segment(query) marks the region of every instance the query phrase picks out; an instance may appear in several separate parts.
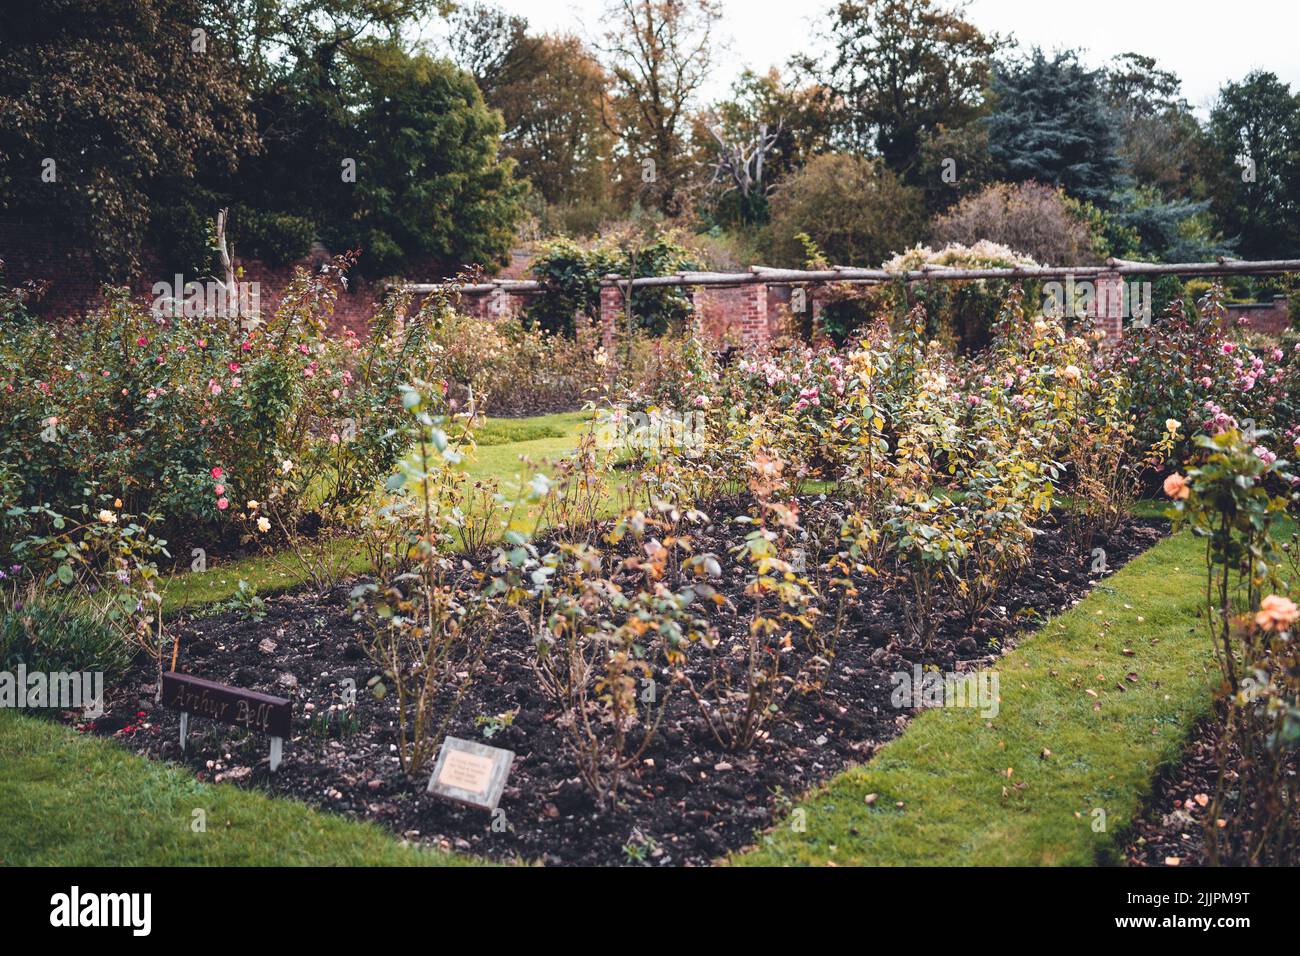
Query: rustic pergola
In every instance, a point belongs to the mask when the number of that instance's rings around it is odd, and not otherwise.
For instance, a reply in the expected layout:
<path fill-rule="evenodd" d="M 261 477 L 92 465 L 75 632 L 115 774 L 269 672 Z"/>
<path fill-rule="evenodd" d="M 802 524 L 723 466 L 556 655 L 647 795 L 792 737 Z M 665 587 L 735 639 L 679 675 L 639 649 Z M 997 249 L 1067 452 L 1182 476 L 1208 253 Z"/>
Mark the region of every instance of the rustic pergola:
<path fill-rule="evenodd" d="M 1069 280 L 1094 282 L 1093 318 L 1111 341 L 1122 337 L 1125 277 L 1173 275 L 1191 277 L 1277 274 L 1300 271 L 1300 259 L 1249 261 L 1220 257 L 1213 261 L 1188 263 L 1154 263 L 1112 258 L 1098 264 L 996 268 L 967 268 L 928 266 L 918 270 L 900 271 L 840 266 L 817 270 L 781 269 L 756 265 L 743 272 L 686 272 L 633 278 L 612 274 L 600 278 L 600 313 L 598 317 L 605 345 L 611 349 L 629 298 L 635 289 L 673 287 L 740 291 L 733 306 L 744 341 L 763 342 L 769 333 L 767 287 L 818 287 L 836 284 L 875 284 L 975 280 Z M 501 279 L 478 283 L 405 283 L 399 287 L 418 294 L 454 290 L 477 301 L 480 315 L 508 315 L 508 297 L 527 297 L 544 291 L 546 285 L 538 280 Z"/>
<path fill-rule="evenodd" d="M 752 284 L 817 284 L 836 283 L 875 284 L 891 282 L 946 281 L 988 279 L 1094 279 L 1105 274 L 1128 275 L 1175 275 L 1199 277 L 1237 274 L 1258 275 L 1300 272 L 1300 259 L 1255 261 L 1235 260 L 1220 257 L 1214 261 L 1194 263 L 1151 263 L 1111 258 L 1100 264 L 1069 266 L 1050 266 L 970 269 L 935 266 L 900 272 L 844 266 L 821 270 L 778 269 L 755 265 L 743 273 L 685 271 L 660 276 L 638 277 L 630 280 L 616 274 L 605 275 L 600 281 L 602 287 L 620 288 L 714 286 L 738 286 Z M 527 294 L 542 292 L 545 284 L 536 280 L 499 280 L 463 285 L 452 283 L 404 283 L 399 286 L 415 293 L 429 293 L 452 288 L 469 295 L 493 293 Z"/>

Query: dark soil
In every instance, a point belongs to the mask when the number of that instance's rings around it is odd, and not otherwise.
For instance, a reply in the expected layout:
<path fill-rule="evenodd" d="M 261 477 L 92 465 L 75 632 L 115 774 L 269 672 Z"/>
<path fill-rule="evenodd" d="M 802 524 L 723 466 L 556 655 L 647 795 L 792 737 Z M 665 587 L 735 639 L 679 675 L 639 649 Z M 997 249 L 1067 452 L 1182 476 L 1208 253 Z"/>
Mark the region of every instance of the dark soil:
<path fill-rule="evenodd" d="M 1126 850 L 1128 864 L 1138 866 L 1208 866 L 1212 863 L 1207 843 L 1207 825 L 1217 821 L 1211 819 L 1219 772 L 1218 754 L 1221 720 L 1207 716 L 1197 726 L 1178 763 L 1163 770 L 1155 781 L 1151 795 L 1133 827 Z M 1229 781 L 1241 765 L 1238 749 L 1231 743 L 1226 762 Z M 1244 855 L 1225 849 L 1221 862 L 1227 865 L 1241 865 Z M 1300 808 L 1296 808 L 1292 832 L 1300 832 Z M 1226 817 L 1233 811 L 1221 811 Z M 1235 788 L 1230 781 L 1227 790 Z"/>
<path fill-rule="evenodd" d="M 1198 725 L 1183 753 L 1180 763 L 1163 771 L 1156 780 L 1144 811 L 1135 822 L 1129 844 L 1126 849 L 1126 859 L 1132 866 L 1196 866 L 1209 864 L 1205 844 L 1205 825 L 1215 791 L 1218 772 L 1216 753 L 1217 723 L 1207 718 Z"/>
<path fill-rule="evenodd" d="M 544 396 L 529 395 L 521 397 L 514 397 L 507 403 L 494 403 L 486 410 L 493 418 L 523 418 L 578 411 L 582 409 L 586 403 L 584 399 L 570 395 Z"/>
<path fill-rule="evenodd" d="M 415 841 L 498 858 L 576 865 L 699 865 L 750 843 L 794 797 L 853 763 L 863 762 L 904 727 L 913 712 L 891 706 L 892 673 L 931 663 L 943 671 L 972 670 L 987 665 L 1014 643 L 1019 632 L 1078 601 L 1098 578 L 1051 519 L 1040 528 L 1032 558 L 973 624 L 949 614 L 929 653 L 903 643 L 900 592 L 867 579 L 847 616 L 832 674 L 822 694 L 797 696 L 748 752 L 728 753 L 712 738 L 694 702 L 681 691 L 669 697 L 661 730 L 645 753 L 639 772 L 622 786 L 617 805 L 599 810 L 579 778 L 552 710 L 531 669 L 532 647 L 522 629 L 504 631 L 493 641 L 484 669 L 450 730 L 457 737 L 485 739 L 476 719 L 518 709 L 513 722 L 484 742 L 516 752 L 494 831 L 489 814 L 426 794 L 429 766 L 413 780 L 402 774 L 396 753 L 395 694 L 378 700 L 365 688 L 378 671 L 357 644 L 362 626 L 351 619 L 345 584 L 323 598 L 300 593 L 269 599 L 261 622 L 231 611 L 182 623 L 180 671 L 293 699 L 295 736 L 285 743 L 283 764 L 274 776 L 267 770 L 268 739 L 197 718 L 191 722 L 189 750 L 182 759 L 203 780 L 224 780 L 302 799 L 325 809 L 369 819 Z M 118 736 L 140 753 L 179 761 L 177 713 L 152 706 L 154 683 L 150 667 L 139 665 L 93 730 Z M 720 555 L 731 596 L 740 603 L 744 576 L 728 549 L 743 540 L 746 527 L 721 519 L 734 505 L 713 511 L 714 524 L 696 536 L 696 549 Z M 1133 520 L 1106 542 L 1107 574 L 1159 540 L 1165 522 Z M 307 718 L 339 702 L 347 679 L 359 689 L 353 724 L 340 733 L 315 732 Z M 804 503 L 805 526 L 830 519 L 836 503 L 816 498 Z M 783 672 L 794 673 L 810 655 L 797 643 L 783 660 Z M 746 618 L 731 621 L 732 632 L 743 632 Z"/>

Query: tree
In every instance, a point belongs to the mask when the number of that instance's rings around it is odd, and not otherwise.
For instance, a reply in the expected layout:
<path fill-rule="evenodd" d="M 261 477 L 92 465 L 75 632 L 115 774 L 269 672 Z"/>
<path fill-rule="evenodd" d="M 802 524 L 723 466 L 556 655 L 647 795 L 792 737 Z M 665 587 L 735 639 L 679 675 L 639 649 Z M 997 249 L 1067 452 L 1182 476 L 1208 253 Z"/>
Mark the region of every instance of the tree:
<path fill-rule="evenodd" d="M 771 220 L 768 227 L 768 245 L 774 266 L 802 267 L 805 257 L 801 234 L 810 237 L 833 263 L 858 266 L 876 265 L 893 252 L 917 242 L 924 230 L 924 205 L 921 190 L 907 185 L 879 159 L 871 160 L 851 155 L 833 153 L 819 156 L 777 188 L 771 200 Z"/>
<path fill-rule="evenodd" d="M 488 104 L 501 111 L 505 122 L 502 152 L 517 162 L 522 175 L 530 180 L 538 194 L 553 205 L 584 203 L 602 204 L 610 192 L 610 164 L 614 141 L 603 121 L 609 76 L 581 40 L 571 34 L 527 38 L 529 68 L 515 71 L 495 87 Z"/>
<path fill-rule="evenodd" d="M 1120 224 L 1134 232 L 1137 240 L 1136 256 L 1144 261 L 1183 262 L 1199 262 L 1236 252 L 1236 243 L 1224 239 L 1214 227 L 1209 211 L 1210 202 L 1182 199 L 1166 200 L 1154 186 L 1139 186 L 1126 191 L 1120 195 L 1115 217 Z"/>
<path fill-rule="evenodd" d="M 453 0 L 203 0 L 206 21 L 226 39 L 231 66 L 237 70 L 246 88 L 255 94 L 271 87 L 278 80 L 294 74 L 323 88 L 338 84 L 339 72 L 361 48 L 379 39 L 410 49 L 403 39 L 404 32 L 415 22 L 434 15 L 450 15 L 456 6 Z"/>
<path fill-rule="evenodd" d="M 799 86 L 785 81 L 775 69 L 761 75 L 745 69 L 733 86 L 731 96 L 694 116 L 692 139 L 698 153 L 698 164 L 708 178 L 708 197 L 713 217 L 721 223 L 760 224 L 767 221 L 768 198 L 777 184 L 806 163 L 809 158 L 830 148 L 830 121 L 823 107 L 825 92 L 814 86 Z"/>
<path fill-rule="evenodd" d="M 446 43 L 451 59 L 463 70 L 473 76 L 486 101 L 496 108 L 495 93 L 500 86 L 516 78 L 520 71 L 533 72 L 536 65 L 530 60 L 533 49 L 526 18 L 510 14 L 499 8 L 481 3 L 461 4 L 449 17 L 449 28 Z"/>
<path fill-rule="evenodd" d="M 363 70 L 365 96 L 357 125 L 365 138 L 358 150 L 356 195 L 346 207 L 323 215 L 322 230 L 331 248 L 364 248 L 371 274 L 392 274 L 410 262 L 431 259 L 441 265 L 505 263 L 520 217 L 527 186 L 514 178 L 512 161 L 497 159 L 501 119 L 485 106 L 473 79 L 450 63 L 421 55 L 409 56 L 388 47 L 386 59 L 377 59 Z"/>
<path fill-rule="evenodd" d="M 154 198 L 166 180 L 191 180 L 206 170 L 229 171 L 258 146 L 244 91 L 223 63 L 228 51 L 218 36 L 202 32 L 203 5 L 195 0 L 55 0 L 45 4 L 12 6 L 5 12 L 5 42 L 0 51 L 0 109 L 6 120 L 0 127 L 0 208 L 17 218 L 36 221 L 88 243 L 102 277 L 122 281 L 139 269 L 146 234 L 160 207 Z"/>
<path fill-rule="evenodd" d="M 1118 154 L 1128 173 L 1138 184 L 1154 187 L 1166 198 L 1190 198 L 1199 187 L 1197 161 L 1203 146 L 1204 134 L 1189 105 L 1180 95 L 1181 84 L 1176 74 L 1158 68 L 1154 59 L 1137 53 L 1126 53 L 1114 59 L 1101 74 L 1102 93 L 1118 121 Z"/>
<path fill-rule="evenodd" d="M 828 106 L 836 111 L 842 145 L 862 153 L 878 152 L 890 168 L 915 183 L 920 174 L 918 160 L 923 139 L 945 127 L 960 127 L 980 114 L 989 74 L 989 60 L 1004 43 L 995 36 L 987 36 L 961 16 L 963 7 L 942 8 L 932 0 L 848 0 L 837 5 L 826 38 L 833 50 L 829 62 L 822 64 L 807 57 L 796 58 L 796 65 L 816 76 L 834 97 Z"/>
<path fill-rule="evenodd" d="M 232 230 L 237 248 L 244 253 L 281 261 L 304 255 L 313 238 L 336 250 L 360 248 L 359 272 L 382 276 L 415 267 L 423 272 L 454 269 L 465 263 L 489 265 L 503 261 L 522 213 L 523 189 L 513 176 L 513 165 L 497 157 L 502 122 L 485 104 L 472 78 L 447 61 L 414 52 L 402 29 L 412 18 L 444 6 L 427 0 L 365 0 L 345 4 L 329 0 L 309 0 L 286 7 L 263 0 L 245 0 L 235 5 L 249 18 L 236 27 L 245 44 L 243 67 L 263 134 L 261 153 L 213 189 L 234 199 Z"/>
<path fill-rule="evenodd" d="M 1000 169 L 1000 178 L 1014 182 L 1031 180 L 1063 187 L 1069 194 L 1102 207 L 1110 206 L 1113 195 L 1125 185 L 1111 111 L 1103 96 L 1100 75 L 1083 67 L 1073 52 L 1060 52 L 1049 60 L 1036 48 L 1029 57 L 1000 66 L 993 75 L 994 107 L 987 119 L 990 154 Z"/>
<path fill-rule="evenodd" d="M 622 181 L 629 196 L 670 216 L 682 211 L 682 192 L 688 176 L 688 159 L 685 140 L 690 106 L 708 74 L 712 59 L 712 32 L 721 12 L 717 0 L 612 0 L 606 18 L 613 23 L 601 48 L 615 81 L 608 121 L 621 140 L 623 157 Z"/>
<path fill-rule="evenodd" d="M 1241 254 L 1248 258 L 1284 258 L 1300 253 L 1300 104 L 1287 85 L 1272 73 L 1255 70 L 1238 83 L 1227 83 L 1221 90 L 1209 117 L 1209 136 L 1212 144 L 1211 163 L 1207 170 L 1214 210 L 1227 232 L 1238 235 Z"/>
<path fill-rule="evenodd" d="M 997 179 L 997 168 L 990 154 L 988 132 L 984 124 L 976 120 L 959 127 L 951 128 L 943 126 L 925 138 L 921 146 L 919 170 L 916 177 L 925 193 L 927 210 L 934 214 L 942 211 L 961 199 L 977 192 Z"/>
<path fill-rule="evenodd" d="M 998 183 L 960 201 L 933 222 L 932 237 L 938 243 L 958 243 L 973 247 L 981 238 L 1006 246 L 1043 264 L 1056 265 L 1088 264 L 1100 259 L 1101 241 L 1059 188 L 1036 183 L 1010 184 Z"/>

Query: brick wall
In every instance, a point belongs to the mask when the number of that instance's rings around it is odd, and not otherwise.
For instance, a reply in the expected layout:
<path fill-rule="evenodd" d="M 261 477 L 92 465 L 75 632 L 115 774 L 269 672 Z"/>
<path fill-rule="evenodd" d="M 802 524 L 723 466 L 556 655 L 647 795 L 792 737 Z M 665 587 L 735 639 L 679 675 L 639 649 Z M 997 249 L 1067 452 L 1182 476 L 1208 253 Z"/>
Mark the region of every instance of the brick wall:
<path fill-rule="evenodd" d="M 695 317 L 702 334 L 714 344 L 732 343 L 752 347 L 768 342 L 780 324 L 783 303 L 788 309 L 789 289 L 785 288 L 785 296 L 769 295 L 769 287 L 762 284 L 729 287 L 703 286 L 691 288 Z M 480 318 L 495 319 L 518 316 L 527 306 L 529 295 L 498 290 L 464 295 L 462 306 L 465 311 Z M 613 286 L 602 286 L 600 295 L 602 344 L 612 354 L 615 341 L 624 328 L 623 297 L 621 290 Z"/>
<path fill-rule="evenodd" d="M 768 286 L 760 282 L 738 286 L 699 286 L 692 290 L 694 308 L 704 336 L 717 344 L 730 343 L 741 344 L 749 348 L 760 346 L 770 341 L 777 324 L 779 297 L 775 302 L 770 299 Z"/>
<path fill-rule="evenodd" d="M 1114 345 L 1122 339 L 1125 296 L 1123 276 L 1115 272 L 1104 272 L 1097 275 L 1095 282 L 1095 319 L 1098 328 L 1105 333 L 1105 345 Z"/>
<path fill-rule="evenodd" d="M 608 355 L 614 356 L 617 335 L 624 325 L 624 304 L 622 292 L 615 286 L 602 286 L 600 290 L 600 313 L 599 322 L 602 346 Z"/>
<path fill-rule="evenodd" d="M 102 305 L 101 281 L 97 279 L 91 256 L 87 251 L 68 248 L 67 244 L 36 225 L 0 221 L 0 259 L 5 262 L 4 283 L 13 288 L 29 280 L 46 282 L 46 294 L 30 305 L 39 314 L 53 318 L 76 316 Z M 258 283 L 259 305 L 263 312 L 273 312 L 290 281 L 296 265 L 314 270 L 329 259 L 329 253 L 318 245 L 309 255 L 295 263 L 273 268 L 260 261 L 236 257 L 236 264 L 245 270 L 241 281 Z M 353 276 L 338 296 L 331 326 L 336 329 L 348 326 L 363 335 L 384 291 L 382 286 Z M 155 257 L 146 253 L 141 274 L 132 285 L 133 292 L 142 302 L 151 303 L 154 298 L 153 287 L 156 282 L 175 283 L 174 272 L 163 268 Z M 184 281 L 196 281 L 199 276 L 185 275 Z"/>
<path fill-rule="evenodd" d="M 461 309 L 469 314 L 481 319 L 490 320 L 503 320 L 519 318 L 527 308 L 531 295 L 509 293 L 500 289 L 491 292 L 467 294 L 462 296 Z"/>
<path fill-rule="evenodd" d="M 10 222 L 0 222 L 0 259 L 5 263 L 4 280 L 5 286 L 16 287 L 30 280 L 49 283 L 45 295 L 32 306 L 43 314 L 58 316 L 78 314 L 99 303 L 99 282 L 95 280 L 91 257 L 87 251 L 70 249 L 43 230 L 29 225 Z"/>
<path fill-rule="evenodd" d="M 1270 302 L 1226 304 L 1225 309 L 1229 322 L 1241 322 L 1245 329 L 1271 335 L 1279 335 L 1291 328 L 1289 298 L 1284 295 L 1276 295 Z"/>

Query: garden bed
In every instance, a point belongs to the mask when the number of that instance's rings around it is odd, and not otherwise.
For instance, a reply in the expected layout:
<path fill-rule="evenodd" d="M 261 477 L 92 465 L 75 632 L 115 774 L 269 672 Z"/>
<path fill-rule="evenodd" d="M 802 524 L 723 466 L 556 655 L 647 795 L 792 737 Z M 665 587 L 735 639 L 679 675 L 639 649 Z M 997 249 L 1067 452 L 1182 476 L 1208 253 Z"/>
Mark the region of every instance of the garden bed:
<path fill-rule="evenodd" d="M 1178 762 L 1164 768 L 1153 782 L 1153 788 L 1140 817 L 1135 820 L 1125 854 L 1128 864 L 1140 866 L 1195 866 L 1209 864 L 1204 828 L 1215 791 L 1218 774 L 1216 747 L 1219 723 L 1207 717 L 1198 723 Z"/>
<path fill-rule="evenodd" d="M 1205 828 L 1211 820 L 1219 774 L 1219 753 L 1223 716 L 1208 716 L 1199 722 L 1177 762 L 1164 767 L 1153 783 L 1152 792 L 1139 818 L 1135 820 L 1125 854 L 1128 864 L 1139 866 L 1210 866 L 1212 861 Z M 1230 771 L 1240 769 L 1242 760 L 1239 749 L 1230 745 L 1228 764 Z M 1300 832 L 1300 808 L 1295 808 L 1292 817 L 1292 829 Z M 1241 865 L 1241 859 L 1227 859 L 1228 865 Z"/>
<path fill-rule="evenodd" d="M 1032 558 L 973 624 L 949 615 L 928 654 L 902 642 L 899 591 L 866 581 L 848 613 L 832 677 L 821 695 L 797 697 L 750 751 L 733 755 L 717 745 L 691 699 L 679 692 L 670 698 L 661 730 L 644 755 L 640 773 L 622 787 L 617 806 L 600 811 L 580 781 L 530 666 L 533 651 L 522 629 L 502 629 L 489 651 L 484 674 L 474 685 L 451 731 L 456 736 L 483 739 L 476 719 L 519 709 L 513 721 L 487 741 L 517 753 L 502 805 L 508 827 L 494 832 L 489 816 L 424 794 L 427 770 L 414 780 L 403 775 L 396 756 L 393 694 L 379 701 L 365 689 L 377 670 L 363 654 L 343 585 L 324 598 L 299 593 L 269 600 L 261 622 L 231 611 L 184 624 L 180 671 L 293 698 L 296 736 L 286 743 L 285 762 L 273 777 L 267 770 L 266 740 L 197 720 L 185 760 L 201 779 L 224 780 L 297 797 L 327 809 L 375 821 L 412 839 L 498 859 L 539 860 L 549 864 L 607 864 L 641 860 L 657 865 L 701 864 L 750 843 L 796 796 L 853 763 L 863 762 L 904 727 L 913 711 L 893 707 L 891 674 L 923 663 L 947 672 L 984 667 L 1012 645 L 1018 632 L 1077 601 L 1096 581 L 1090 562 L 1076 553 L 1052 518 L 1039 529 Z M 128 745 L 149 756 L 178 759 L 178 715 L 152 707 L 152 672 L 142 664 L 93 729 L 122 737 Z M 1163 533 L 1164 522 L 1131 520 L 1105 546 L 1110 571 L 1153 544 Z M 354 721 L 341 733 L 313 733 L 304 718 L 338 702 L 349 678 L 360 689 Z M 723 556 L 743 538 L 742 526 L 719 520 L 720 510 L 696 543 Z M 726 573 L 733 600 L 742 602 L 740 573 Z M 808 502 L 804 516 L 836 508 L 834 501 Z M 795 669 L 805 651 L 796 644 L 784 669 Z"/>

